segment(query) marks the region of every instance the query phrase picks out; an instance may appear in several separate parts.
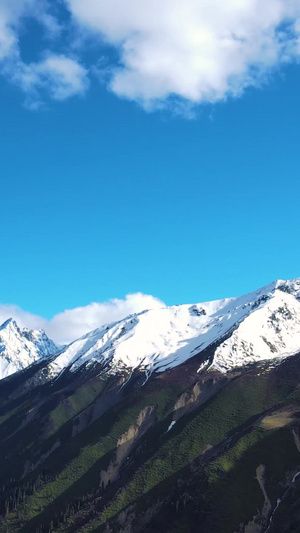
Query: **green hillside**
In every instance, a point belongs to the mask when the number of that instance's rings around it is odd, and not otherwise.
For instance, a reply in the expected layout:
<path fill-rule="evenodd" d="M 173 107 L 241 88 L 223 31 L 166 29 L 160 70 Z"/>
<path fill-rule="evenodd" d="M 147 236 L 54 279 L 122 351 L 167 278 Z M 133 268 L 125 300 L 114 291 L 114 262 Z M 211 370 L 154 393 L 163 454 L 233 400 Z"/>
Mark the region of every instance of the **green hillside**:
<path fill-rule="evenodd" d="M 300 454 L 297 447 L 300 407 L 300 372 L 299 357 L 295 356 L 277 367 L 255 366 L 245 372 L 230 375 L 226 378 L 216 373 L 197 374 L 193 360 L 175 369 L 153 377 L 143 385 L 144 379 L 137 373 L 125 384 L 126 376 L 110 376 L 99 368 L 71 376 L 66 373 L 53 383 L 45 383 L 27 390 L 14 379 L 4 381 L 0 389 L 1 463 L 0 467 L 1 505 L 1 533 L 95 532 L 148 531 L 172 531 L 214 533 L 231 533 L 240 531 L 253 520 L 258 532 L 265 530 L 278 498 L 286 493 L 286 501 L 294 501 L 292 491 L 297 489 L 297 482 L 290 483 L 300 465 Z M 276 527 L 275 513 L 271 527 Z M 263 513 L 264 504 L 270 511 Z M 26 372 L 22 378 L 30 379 Z"/>

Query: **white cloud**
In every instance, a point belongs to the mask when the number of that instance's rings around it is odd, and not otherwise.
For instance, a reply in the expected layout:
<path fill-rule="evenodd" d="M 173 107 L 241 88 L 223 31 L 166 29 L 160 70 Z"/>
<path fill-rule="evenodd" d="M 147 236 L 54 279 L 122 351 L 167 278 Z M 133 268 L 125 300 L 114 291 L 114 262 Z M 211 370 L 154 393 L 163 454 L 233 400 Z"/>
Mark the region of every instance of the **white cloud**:
<path fill-rule="evenodd" d="M 178 97 L 192 103 L 214 102 L 227 97 L 240 95 L 246 87 L 259 84 L 272 69 L 287 61 L 293 61 L 299 53 L 299 34 L 300 4 L 299 0 L 128 0 L 65 0 L 77 23 L 116 48 L 120 55 L 120 65 L 114 68 L 110 84 L 111 89 L 119 96 L 139 101 L 146 107 L 160 105 L 170 97 Z"/>
<path fill-rule="evenodd" d="M 69 57 L 62 55 L 57 55 L 48 53 L 42 61 L 35 63 L 26 64 L 20 61 L 16 61 L 8 64 L 4 70 L 10 79 L 16 84 L 21 87 L 27 96 L 27 101 L 29 105 L 40 104 L 39 96 L 41 89 L 48 92 L 53 99 L 58 100 L 64 100 L 72 96 L 84 94 L 89 84 L 88 74 L 86 69 L 75 60 Z"/>
<path fill-rule="evenodd" d="M 11 304 L 0 304 L 0 325 L 8 319 L 10 318 L 14 318 L 20 327 L 27 327 L 31 329 L 39 329 L 44 327 L 46 320 L 39 316 L 26 311 L 22 310 L 19 306 Z"/>
<path fill-rule="evenodd" d="M 15 305 L 0 304 L 0 324 L 12 316 L 20 327 L 27 327 L 31 329 L 44 329 L 48 336 L 58 343 L 67 343 L 72 341 L 90 331 L 99 327 L 104 324 L 117 321 L 131 314 L 140 312 L 146 309 L 160 308 L 166 306 L 162 301 L 150 295 L 146 295 L 142 293 L 134 293 L 126 296 L 125 299 L 112 299 L 103 303 L 92 303 L 86 306 L 70 309 L 56 315 L 52 319 L 48 320 L 44 318 L 25 311 Z"/>
<path fill-rule="evenodd" d="M 28 18 L 36 19 L 44 29 L 45 35 L 52 39 L 60 35 L 61 26 L 54 16 L 49 11 L 49 5 L 47 0 L 1 0 L 0 11 L 0 73 L 22 89 L 27 97 L 27 103 L 31 108 L 38 107 L 41 103 L 41 92 L 48 93 L 53 99 L 63 100 L 76 95 L 83 95 L 89 86 L 88 72 L 76 58 L 43 50 L 39 51 L 42 58 L 39 62 L 26 62 L 22 61 L 19 39 L 20 31 Z"/>
<path fill-rule="evenodd" d="M 19 56 L 19 35 L 25 18 L 34 18 L 41 24 L 49 37 L 56 37 L 61 30 L 60 25 L 54 16 L 49 11 L 50 6 L 47 0 L 1 0 L 0 7 L 0 60 L 7 59 Z"/>
<path fill-rule="evenodd" d="M 147 109 L 170 105 L 179 112 L 186 110 L 191 111 L 195 105 L 240 96 L 248 86 L 259 86 L 267 80 L 270 73 L 284 64 L 300 59 L 300 0 L 95 0 L 0 0 L 0 72 L 25 92 L 29 107 L 38 107 L 46 94 L 57 100 L 61 100 L 86 93 L 89 83 L 89 73 L 98 73 L 98 77 L 118 96 L 140 102 Z M 32 64 L 22 61 L 22 41 L 20 37 L 30 18 L 39 22 L 48 41 L 41 43 L 42 49 L 37 51 L 40 59 Z M 92 41 L 99 49 L 99 63 L 87 66 L 86 61 L 95 55 L 95 45 L 91 56 L 87 51 Z M 103 61 L 105 50 L 104 43 L 114 48 L 119 60 Z M 66 6 L 73 17 L 59 20 L 59 7 Z"/>
<path fill-rule="evenodd" d="M 41 79 L 47 81 L 54 99 L 63 100 L 75 95 L 84 94 L 88 85 L 87 70 L 76 61 L 63 55 L 49 55 L 44 61 L 34 66 Z"/>
<path fill-rule="evenodd" d="M 28 7 L 28 2 L 22 5 L 20 1 L 16 0 L 3 0 L 0 5 L 0 61 L 5 59 L 10 56 L 15 54 L 18 46 L 17 32 L 17 28 L 20 19 L 22 15 Z"/>

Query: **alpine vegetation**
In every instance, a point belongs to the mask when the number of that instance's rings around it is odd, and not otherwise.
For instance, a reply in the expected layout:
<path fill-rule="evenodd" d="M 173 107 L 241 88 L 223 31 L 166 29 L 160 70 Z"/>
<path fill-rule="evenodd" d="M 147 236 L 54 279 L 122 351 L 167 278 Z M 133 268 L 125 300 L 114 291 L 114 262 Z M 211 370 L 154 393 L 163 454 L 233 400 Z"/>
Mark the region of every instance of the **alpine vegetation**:
<path fill-rule="evenodd" d="M 1 443 L 0 492 L 1 533 L 96 532 L 154 532 L 251 533 L 282 533 L 299 530 L 300 519 L 300 278 L 289 281 L 279 280 L 244 296 L 203 303 L 156 308 L 137 313 L 115 322 L 103 325 L 65 346 L 56 346 L 43 332 L 20 329 L 11 318 L 0 328 L 0 359 L 1 363 L 0 404 Z"/>

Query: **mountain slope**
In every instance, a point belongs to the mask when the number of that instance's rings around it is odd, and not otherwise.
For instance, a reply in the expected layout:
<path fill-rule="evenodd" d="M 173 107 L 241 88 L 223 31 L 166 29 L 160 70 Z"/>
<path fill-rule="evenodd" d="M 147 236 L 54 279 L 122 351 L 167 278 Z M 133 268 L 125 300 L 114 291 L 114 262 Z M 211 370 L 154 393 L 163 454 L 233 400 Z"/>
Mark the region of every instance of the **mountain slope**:
<path fill-rule="evenodd" d="M 288 282 L 276 282 L 244 297 L 190 306 L 176 306 L 161 310 L 144 312 L 96 330 L 71 344 L 55 357 L 38 362 L 0 382 L 0 516 L 0 533 L 195 533 L 277 533 L 300 531 L 300 368 L 299 279 Z"/>
<path fill-rule="evenodd" d="M 0 326 L 0 380 L 16 372 L 25 368 L 29 365 L 56 353 L 60 350 L 46 335 L 43 330 L 30 330 L 26 328 L 20 329 L 13 319 L 9 319 Z"/>
<path fill-rule="evenodd" d="M 67 367 L 76 372 L 82 365 L 91 365 L 96 362 L 109 366 L 111 370 L 130 369 L 143 369 L 148 376 L 154 371 L 159 372 L 176 366 L 204 350 L 211 344 L 231 334 L 230 341 L 223 342 L 215 354 L 212 366 L 220 371 L 225 371 L 264 359 L 273 359 L 295 353 L 300 345 L 299 327 L 300 323 L 300 281 L 296 280 L 284 282 L 280 280 L 245 296 L 193 305 L 182 305 L 147 311 L 131 316 L 120 321 L 95 330 L 72 343 L 61 352 L 49 366 L 50 375 L 54 377 Z"/>
<path fill-rule="evenodd" d="M 212 371 L 199 375 L 197 361 L 191 361 L 150 378 L 144 386 L 122 385 L 122 376 L 84 375 L 74 373 L 71 383 L 63 376 L 28 393 L 20 400 L 14 400 L 13 376 L 9 394 L 9 380 L 0 385 L 1 419 L 0 512 L 2 516 L 0 533 L 94 532 L 135 533 L 142 531 L 175 532 L 230 533 L 248 530 L 243 528 L 254 519 L 257 533 L 265 533 L 277 501 L 287 493 L 295 505 L 294 489 L 298 484 L 294 477 L 300 469 L 300 454 L 297 447 L 297 439 L 300 434 L 300 359 L 296 354 L 275 367 L 258 364 L 249 371 L 238 375 L 222 374 Z M 264 514 L 264 496 L 256 478 L 258 469 L 264 471 L 264 481 L 270 504 L 268 512 Z M 108 403 L 111 397 L 118 398 L 115 403 Z M 300 522 L 299 513 L 294 520 Z"/>
<path fill-rule="evenodd" d="M 201 361 L 207 369 L 208 364 L 222 372 L 261 360 L 281 358 L 296 352 L 300 345 L 299 338 L 300 312 L 300 280 L 296 279 L 291 281 L 278 281 L 244 296 L 191 305 L 181 305 L 146 311 L 128 317 L 115 323 L 105 325 L 83 336 L 60 350 L 41 332 L 21 331 L 14 321 L 10 320 L 1 327 L 0 346 L 2 350 L 2 378 L 48 355 L 58 354 L 47 366 L 47 375 L 52 379 L 68 368 L 72 373 L 83 367 L 89 367 L 97 363 L 113 372 L 143 370 L 147 379 L 152 372 L 161 372 L 181 364 L 190 358 L 202 352 L 213 343 L 220 342 L 220 346 L 214 355 L 213 361 Z"/>

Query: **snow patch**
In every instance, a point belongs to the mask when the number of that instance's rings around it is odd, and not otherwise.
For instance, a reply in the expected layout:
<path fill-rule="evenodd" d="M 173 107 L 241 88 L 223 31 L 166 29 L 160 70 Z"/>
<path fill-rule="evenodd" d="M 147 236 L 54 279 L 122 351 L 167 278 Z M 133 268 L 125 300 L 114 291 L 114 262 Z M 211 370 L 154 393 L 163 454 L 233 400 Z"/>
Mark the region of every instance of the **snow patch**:
<path fill-rule="evenodd" d="M 167 430 L 168 433 L 172 428 L 173 428 L 176 423 L 176 421 L 172 421 L 169 426 Z"/>

